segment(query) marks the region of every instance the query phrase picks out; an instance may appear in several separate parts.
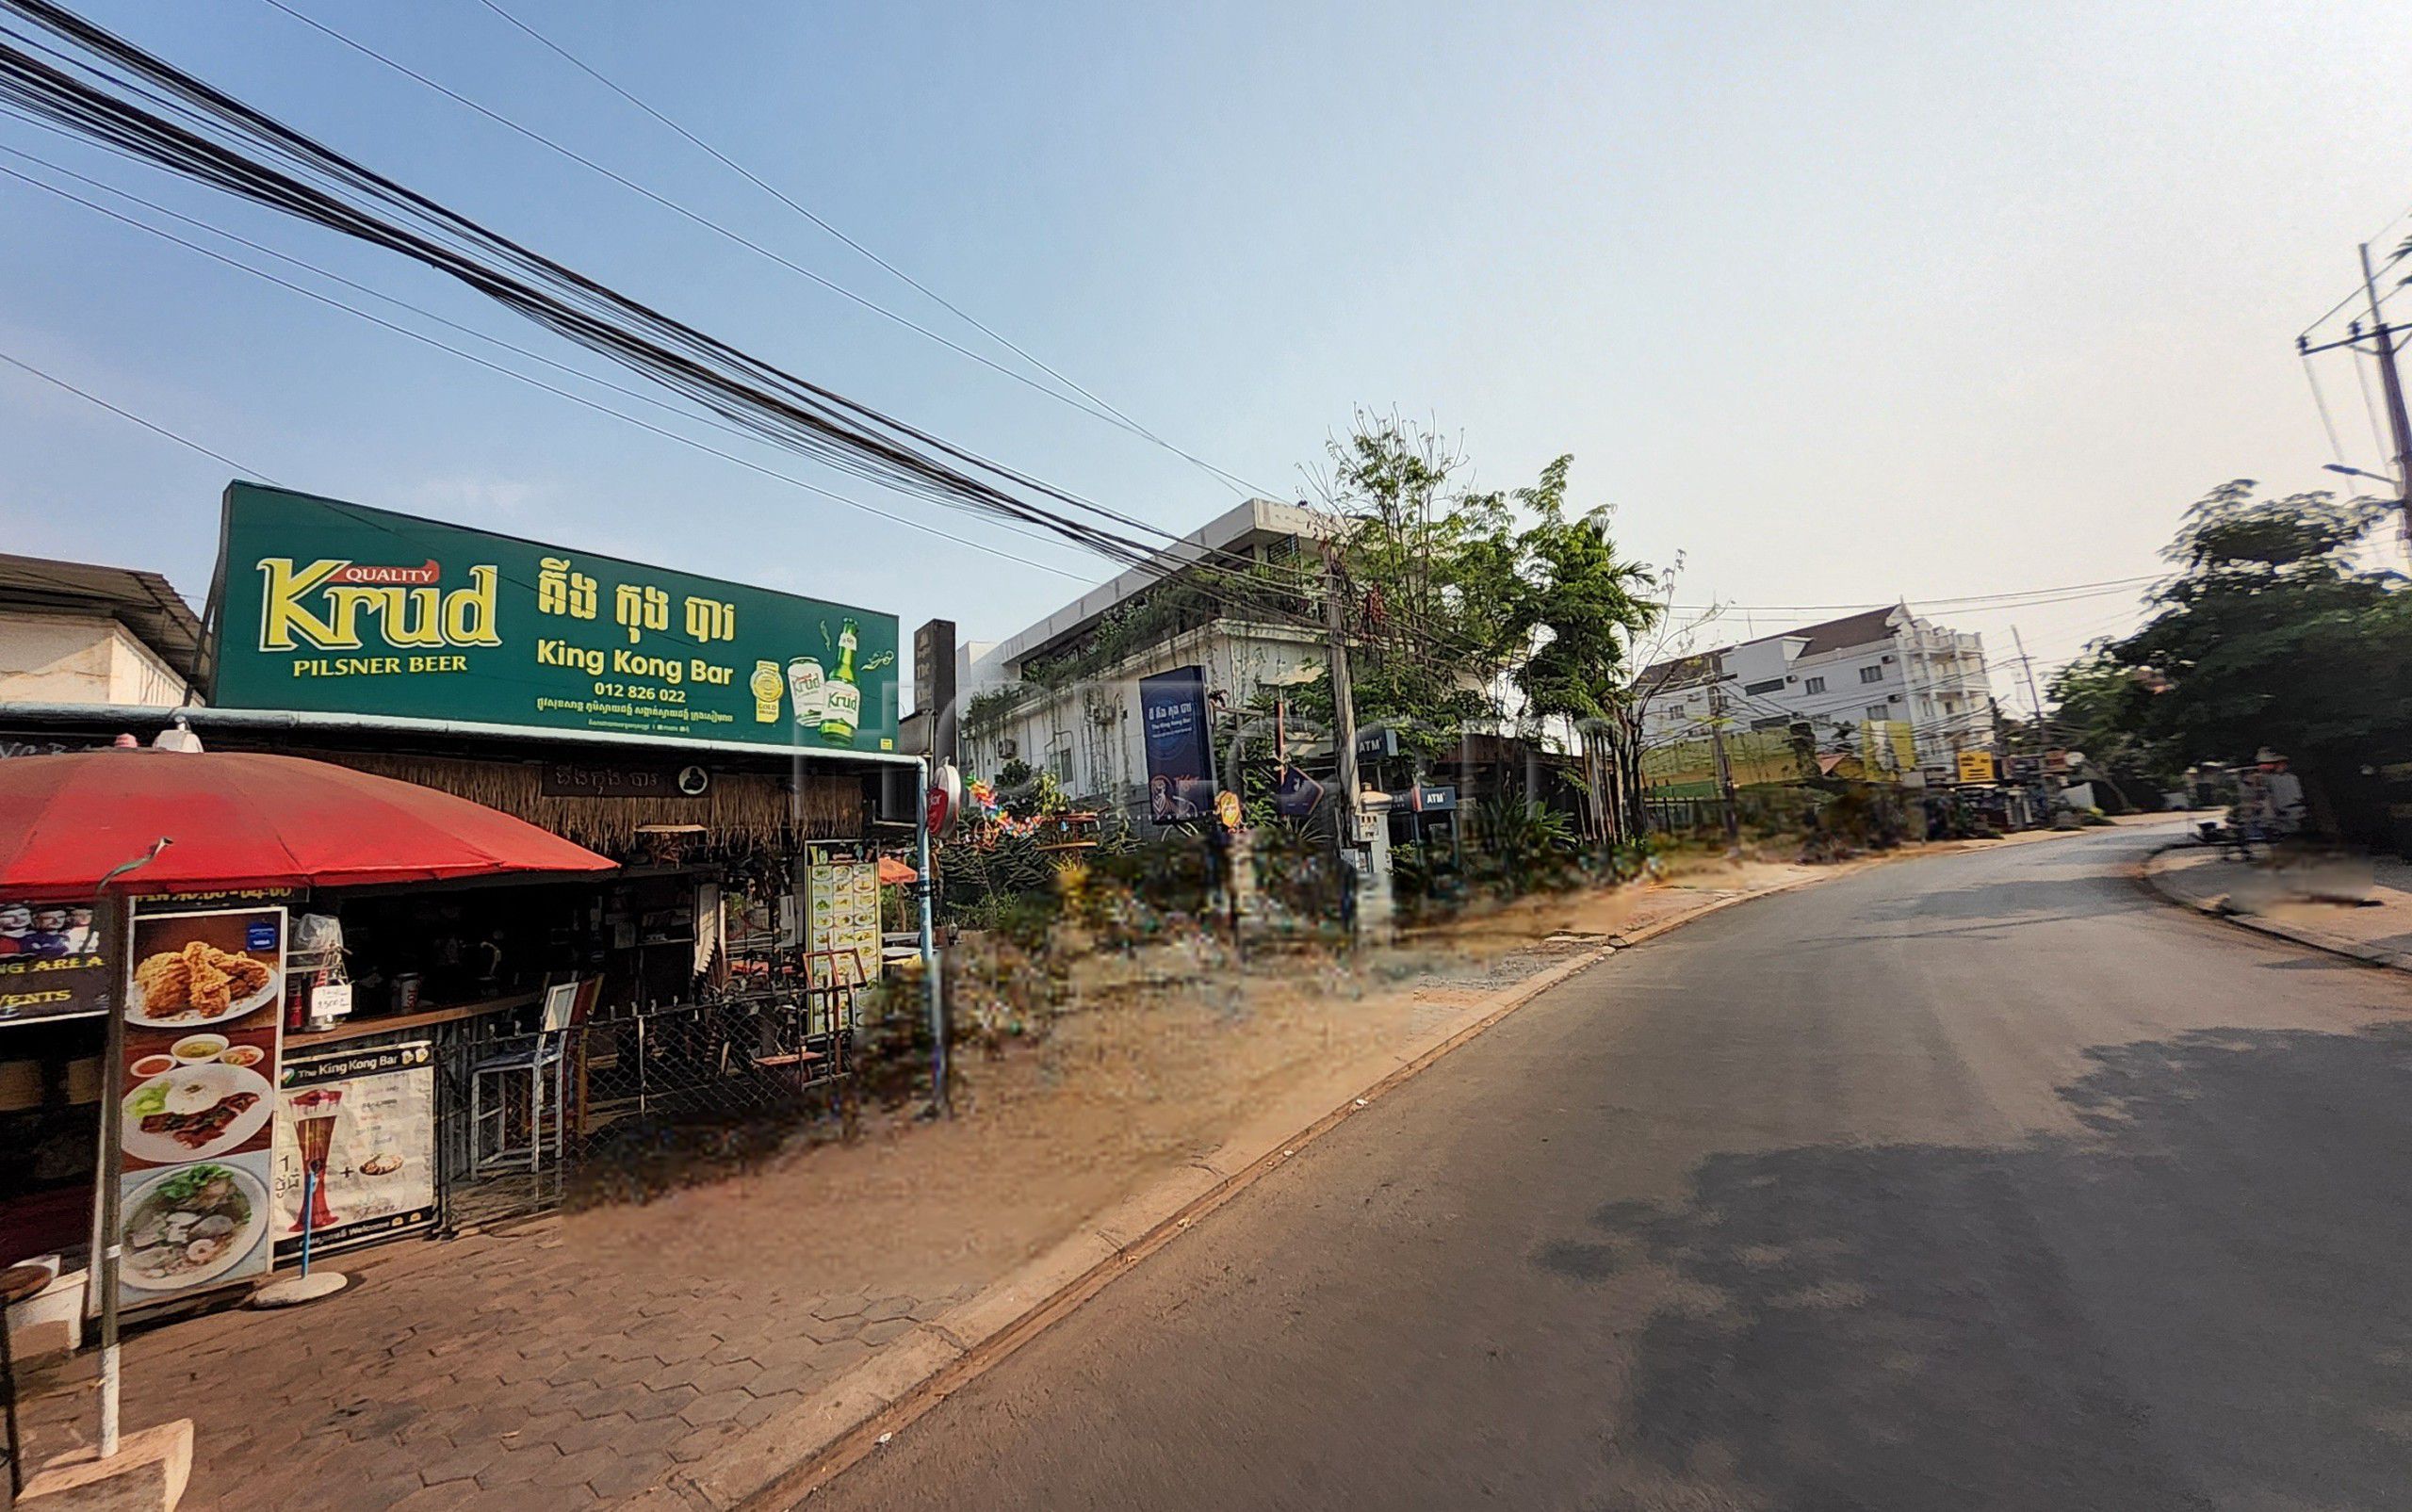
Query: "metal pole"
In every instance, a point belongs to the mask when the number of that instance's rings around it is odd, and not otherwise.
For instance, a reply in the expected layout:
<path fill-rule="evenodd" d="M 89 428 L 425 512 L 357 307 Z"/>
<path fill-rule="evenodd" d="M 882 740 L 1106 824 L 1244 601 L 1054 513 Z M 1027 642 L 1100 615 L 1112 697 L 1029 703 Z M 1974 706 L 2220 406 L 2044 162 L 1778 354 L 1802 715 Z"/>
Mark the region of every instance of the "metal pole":
<path fill-rule="evenodd" d="M 1345 862 L 1348 852 L 1356 847 L 1361 807 L 1359 774 L 1356 755 L 1356 723 L 1346 640 L 1338 548 L 1335 544 L 1326 543 L 1324 609 L 1328 640 L 1329 675 L 1334 706 L 1337 750 L 1337 773 L 1343 795 L 1336 837 L 1338 853 Z M 1352 939 L 1365 925 L 1360 904 L 1365 888 L 1363 881 L 1348 882 L 1353 867 L 1343 866 L 1344 886 L 1352 886 L 1358 893 L 1344 902 L 1343 916 Z"/>
<path fill-rule="evenodd" d="M 2014 624 L 2012 627 L 2014 643 L 2017 647 L 2022 670 L 2030 698 L 2030 705 L 2040 736 L 2044 719 L 2040 699 L 2032 674 L 2031 661 L 2024 650 L 2023 640 L 2017 627 Z"/>
<path fill-rule="evenodd" d="M 1722 674 L 1719 673 L 1709 686 L 1711 711 L 1710 726 L 1716 776 L 1724 805 L 1724 826 L 1729 850 L 1738 852 L 1740 836 L 1737 794 L 1724 740 L 1724 708 L 1721 686 Z"/>
<path fill-rule="evenodd" d="M 1328 642 L 1329 675 L 1334 705 L 1339 779 L 1343 791 L 1346 826 L 1341 841 L 1344 846 L 1354 844 L 1354 821 L 1359 810 L 1360 783 L 1356 754 L 1356 722 L 1341 593 L 1342 584 L 1336 549 L 1328 547 L 1325 579 L 1325 617 Z"/>
<path fill-rule="evenodd" d="M 113 986 L 105 1040 L 101 1113 L 102 1146 L 99 1237 L 101 1251 L 98 1276 L 101 1287 L 101 1376 L 99 1457 L 105 1461 L 119 1454 L 121 1370 L 118 1312 L 121 1257 L 122 1119 L 118 1117 L 119 1087 L 126 1059 L 122 994 Z M 131 948 L 131 902 L 122 900 L 112 907 L 105 898 L 97 898 L 96 917 L 107 920 L 116 938 L 105 960 L 121 964 Z M 121 970 L 120 981 L 131 980 Z"/>
<path fill-rule="evenodd" d="M 941 963 L 936 941 L 934 894 L 936 889 L 932 838 L 929 826 L 930 768 L 926 761 L 917 768 L 919 795 L 916 836 L 921 945 L 927 999 L 928 1020 L 932 1036 L 933 1114 L 942 1116 L 951 1114 L 947 1038 Z"/>
<path fill-rule="evenodd" d="M 300 1258 L 300 1276 L 306 1278 L 310 1273 L 314 1229 L 314 1210 L 316 1194 L 315 1174 L 305 1157 L 302 1243 Z M 531 1129 L 531 1141 L 535 1135 Z"/>
<path fill-rule="evenodd" d="M 125 1063 L 125 1003 L 122 986 L 131 984 L 132 902 L 124 899 L 112 908 L 106 890 L 117 878 L 155 859 L 171 841 L 164 836 L 155 841 L 145 854 L 120 864 L 102 877 L 95 889 L 95 918 L 115 935 L 103 954 L 115 977 L 109 991 L 101 1105 L 102 1142 L 98 1274 L 101 1290 L 101 1326 L 102 1343 L 99 1456 L 104 1462 L 119 1453 L 121 1437 L 120 1406 L 122 1379 L 118 1311 L 122 1250 L 121 1186 L 123 1159 L 118 1089 Z"/>
<path fill-rule="evenodd" d="M 2369 299 L 2389 425 L 2396 448 L 2396 480 L 2399 491 L 2398 502 L 2407 529 L 2412 529 L 2412 419 L 2407 419 L 2406 409 L 2395 359 L 2395 349 L 2390 328 L 2381 316 L 2369 246 L 2362 243 L 2359 252 Z"/>

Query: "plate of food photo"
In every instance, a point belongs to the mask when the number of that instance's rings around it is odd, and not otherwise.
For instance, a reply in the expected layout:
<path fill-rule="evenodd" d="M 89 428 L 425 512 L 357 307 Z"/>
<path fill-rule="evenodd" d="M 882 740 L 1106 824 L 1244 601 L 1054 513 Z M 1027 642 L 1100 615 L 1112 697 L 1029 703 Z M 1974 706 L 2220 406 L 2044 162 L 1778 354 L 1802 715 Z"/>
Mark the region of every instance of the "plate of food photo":
<path fill-rule="evenodd" d="M 127 1008 L 128 1022 L 152 1028 L 176 1028 L 224 1021 L 241 1016 L 271 1001 L 276 997 L 278 971 L 247 953 L 224 951 L 204 940 L 193 940 L 176 950 L 151 953 L 137 965 Z"/>
<path fill-rule="evenodd" d="M 255 1135 L 273 1113 L 274 1099 L 269 1081 L 258 1072 L 243 1065 L 214 1063 L 179 1066 L 143 1081 L 122 1099 L 123 1149 L 129 1157 L 158 1163 L 176 1163 L 233 1151 Z"/>
<path fill-rule="evenodd" d="M 136 1190 L 129 1198 L 124 1224 L 124 1282 L 129 1288 L 171 1293 L 204 1284 L 232 1270 L 252 1252 L 268 1225 L 269 1200 L 262 1183 L 249 1172 L 231 1165 L 204 1162 L 166 1172 Z"/>

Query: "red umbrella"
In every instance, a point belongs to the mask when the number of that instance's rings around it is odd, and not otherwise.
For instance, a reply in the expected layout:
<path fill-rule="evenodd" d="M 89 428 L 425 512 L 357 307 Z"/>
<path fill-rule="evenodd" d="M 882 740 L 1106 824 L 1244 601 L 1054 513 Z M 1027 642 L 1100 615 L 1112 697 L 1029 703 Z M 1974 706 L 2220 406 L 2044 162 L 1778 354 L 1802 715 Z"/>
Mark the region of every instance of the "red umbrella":
<path fill-rule="evenodd" d="M 115 889 L 136 893 L 402 883 L 529 872 L 591 872 L 613 870 L 614 862 L 519 820 L 445 792 L 316 760 L 269 754 L 101 750 L 0 760 L 0 897 L 61 898 L 91 895 L 105 874 L 165 838 L 170 842 L 155 859 L 122 878 Z"/>
<path fill-rule="evenodd" d="M 908 885 L 919 881 L 919 872 L 909 865 L 893 857 L 882 856 L 877 860 L 876 880 L 879 885 Z"/>

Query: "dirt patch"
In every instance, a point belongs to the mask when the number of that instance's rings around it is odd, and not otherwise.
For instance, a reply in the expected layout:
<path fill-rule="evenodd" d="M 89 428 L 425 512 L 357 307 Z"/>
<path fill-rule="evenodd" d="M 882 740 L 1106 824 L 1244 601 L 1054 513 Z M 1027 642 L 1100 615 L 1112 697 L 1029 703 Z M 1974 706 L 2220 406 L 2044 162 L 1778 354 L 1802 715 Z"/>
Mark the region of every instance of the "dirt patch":
<path fill-rule="evenodd" d="M 1086 960 L 1073 973 L 1073 1001 L 1044 1040 L 1010 1042 L 1001 1055 L 960 1058 L 955 1118 L 932 1124 L 902 1114 L 869 1117 L 859 1142 L 795 1149 L 756 1166 L 744 1179 L 690 1187 L 641 1207 L 608 1207 L 563 1217 L 563 1238 L 613 1264 L 700 1266 L 739 1284 L 798 1274 L 857 1276 L 921 1295 L 986 1280 L 1052 1244 L 1078 1223 L 1160 1174 L 1206 1153 L 1276 1097 L 1339 1102 L 1382 1074 L 1413 1033 L 1524 976 L 1711 897 L 1803 879 L 1819 869 L 1762 861 L 1678 856 L 1656 884 L 1518 900 L 1351 956 L 1318 951 L 1255 951 L 1236 969 L 1220 948 L 1192 944 Z"/>

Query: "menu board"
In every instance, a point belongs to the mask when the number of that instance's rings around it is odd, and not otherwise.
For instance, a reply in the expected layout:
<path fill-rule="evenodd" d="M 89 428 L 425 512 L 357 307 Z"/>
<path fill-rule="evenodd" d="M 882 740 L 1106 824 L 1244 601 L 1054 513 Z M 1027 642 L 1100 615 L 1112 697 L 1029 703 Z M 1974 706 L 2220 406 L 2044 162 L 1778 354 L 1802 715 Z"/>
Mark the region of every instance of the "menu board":
<path fill-rule="evenodd" d="M 852 862 L 816 862 L 807 869 L 807 950 L 812 952 L 838 951 L 837 958 L 816 953 L 810 957 L 811 983 L 815 987 L 876 981 L 881 973 L 882 954 L 875 864 Z M 860 976 L 855 971 L 855 961 L 860 964 Z"/>
<path fill-rule="evenodd" d="M 121 1185 L 121 1299 L 129 1308 L 143 1307 L 265 1274 L 270 1266 L 270 1174 L 286 915 L 282 906 L 142 913 L 133 918 L 124 984 L 124 1055 L 114 1082 L 123 1160 Z"/>
<path fill-rule="evenodd" d="M 436 1183 L 435 1062 L 432 1042 L 418 1041 L 291 1058 L 285 1063 L 279 1081 L 273 1189 L 275 1246 L 280 1259 L 299 1255 L 302 1243 L 305 1190 L 308 1194 L 309 1239 L 314 1254 L 434 1227 L 439 1215 Z"/>

